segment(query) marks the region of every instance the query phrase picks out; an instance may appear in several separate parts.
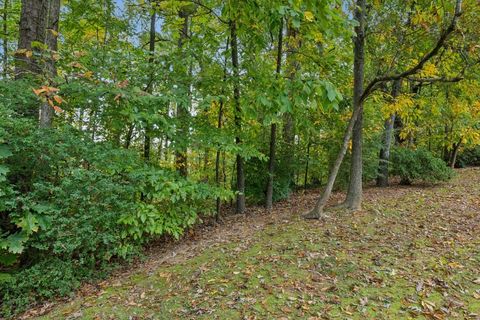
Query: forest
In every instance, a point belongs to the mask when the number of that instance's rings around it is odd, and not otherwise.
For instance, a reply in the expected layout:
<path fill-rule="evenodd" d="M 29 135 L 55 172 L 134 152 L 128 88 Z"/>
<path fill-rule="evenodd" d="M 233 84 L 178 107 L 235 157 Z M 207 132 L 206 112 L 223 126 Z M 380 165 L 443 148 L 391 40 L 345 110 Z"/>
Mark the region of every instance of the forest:
<path fill-rule="evenodd" d="M 480 78 L 480 2 L 476 0 L 0 0 L 0 318 L 95 319 L 476 319 L 480 318 Z"/>

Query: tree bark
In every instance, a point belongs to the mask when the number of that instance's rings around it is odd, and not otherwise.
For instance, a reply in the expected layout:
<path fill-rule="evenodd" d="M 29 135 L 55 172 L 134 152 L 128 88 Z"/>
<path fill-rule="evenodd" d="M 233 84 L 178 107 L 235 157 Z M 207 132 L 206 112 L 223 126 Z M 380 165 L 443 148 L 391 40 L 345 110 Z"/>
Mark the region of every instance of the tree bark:
<path fill-rule="evenodd" d="M 357 118 L 353 129 L 352 146 L 352 158 L 350 172 L 350 179 L 349 186 L 345 203 L 345 207 L 352 210 L 359 210 L 361 207 L 363 189 L 362 188 L 363 164 L 362 150 L 363 144 L 363 102 L 361 99 L 363 93 L 364 79 L 365 44 L 365 20 L 366 0 L 357 0 L 357 6 L 355 10 L 355 19 L 359 22 L 355 29 L 356 35 L 354 39 L 354 89 L 353 106 L 354 110 L 359 110 Z"/>
<path fill-rule="evenodd" d="M 271 124 L 270 145 L 269 155 L 268 172 L 268 179 L 266 193 L 266 206 L 267 210 L 271 210 L 273 203 L 273 189 L 275 169 L 276 145 L 277 126 L 276 122 Z M 280 74 L 281 70 L 283 49 L 283 19 L 282 17 L 279 29 L 277 50 L 276 73 L 276 78 L 278 78 Z"/>
<path fill-rule="evenodd" d="M 230 23 L 230 28 L 231 52 L 233 75 L 233 91 L 234 113 L 234 119 L 236 130 L 236 143 L 239 147 L 242 142 L 240 136 L 242 128 L 240 96 L 239 73 L 238 47 L 237 30 L 237 24 L 235 20 L 231 20 Z M 236 213 L 240 214 L 245 211 L 245 183 L 244 164 L 244 160 L 240 153 L 236 155 L 236 172 L 237 176 L 236 187 L 237 191 L 236 206 Z"/>
<path fill-rule="evenodd" d="M 218 188 L 221 182 L 220 175 L 220 169 L 221 151 L 219 147 L 216 152 L 215 169 L 215 182 Z M 219 130 L 222 128 L 223 122 L 224 105 L 224 101 L 223 96 L 220 101 L 219 108 L 217 126 Z M 221 208 L 221 199 L 217 196 L 216 203 L 216 219 L 218 220 L 220 214 Z M 223 84 L 225 84 L 227 79 L 227 57 L 225 56 L 224 68 L 223 73 Z M 226 50 L 228 52 L 229 43 L 229 39 L 227 39 Z M 222 86 L 222 96 L 225 94 L 224 89 Z"/>
<path fill-rule="evenodd" d="M 177 142 L 175 153 L 175 162 L 177 170 L 181 176 L 186 177 L 188 174 L 188 155 L 187 157 L 188 148 L 184 145 L 178 145 L 178 141 L 183 138 L 184 140 L 188 135 L 188 126 L 187 121 L 189 114 L 189 105 L 184 103 L 177 103 L 176 115 L 179 122 L 179 126 L 177 132 L 176 142 Z M 178 43 L 178 47 L 182 52 L 182 56 L 184 56 L 183 51 L 184 43 L 188 36 L 189 24 L 189 13 L 185 10 L 181 10 L 179 14 L 180 17 L 183 18 L 183 23 L 180 31 L 180 35 Z M 188 86 L 184 83 L 181 85 L 186 89 L 187 95 L 190 95 Z M 185 80 L 183 78 L 183 83 Z"/>
<path fill-rule="evenodd" d="M 379 164 L 377 178 L 376 183 L 378 187 L 387 187 L 389 184 L 389 167 L 390 153 L 392 137 L 396 115 L 392 114 L 385 122 L 385 129 L 383 141 L 383 145 L 381 148 L 379 156 Z M 395 101 L 399 94 L 401 84 L 400 80 L 395 80 L 392 86 L 392 99 Z"/>
<path fill-rule="evenodd" d="M 215 169 L 215 182 L 218 188 L 219 185 L 220 187 L 220 165 L 221 151 L 219 147 L 216 152 Z M 223 98 L 220 102 L 218 116 L 218 120 L 217 127 L 219 130 L 222 128 L 223 120 Z M 219 217 L 221 209 L 221 199 L 217 196 L 216 203 L 216 220 Z"/>
<path fill-rule="evenodd" d="M 135 127 L 134 123 L 133 123 L 129 125 L 125 140 L 124 148 L 127 149 L 129 149 L 133 135 L 134 127 Z"/>
<path fill-rule="evenodd" d="M 50 83 L 56 75 L 56 70 L 53 57 L 47 58 L 45 62 L 36 58 L 37 54 L 32 54 L 32 52 L 40 52 L 45 49 L 36 47 L 31 44 L 36 42 L 44 44 L 46 49 L 51 53 L 57 50 L 57 42 L 60 7 L 60 0 L 22 0 L 22 6 L 20 19 L 18 49 L 16 56 L 16 66 L 15 70 L 16 78 L 20 79 L 28 75 L 37 75 L 45 77 Z M 40 107 L 39 116 L 39 123 L 40 127 L 50 127 L 52 122 L 53 114 L 53 110 L 47 103 L 43 103 Z M 25 116 L 27 116 L 35 118 L 38 113 L 38 109 L 33 109 L 25 112 Z"/>
<path fill-rule="evenodd" d="M 3 78 L 6 79 L 8 74 L 7 69 L 8 71 L 8 16 L 9 4 L 9 0 L 4 0 L 3 13 L 3 37 L 4 35 L 2 46 L 3 44 Z"/>
<path fill-rule="evenodd" d="M 449 161 L 449 165 L 453 170 L 455 167 L 456 161 L 459 149 L 461 145 L 462 140 L 461 138 L 458 142 L 453 144 L 453 149 L 451 153 L 451 155 Z"/>
<path fill-rule="evenodd" d="M 309 166 L 310 154 L 311 142 L 310 138 L 309 138 L 307 146 L 306 164 L 305 166 L 304 183 L 304 188 L 306 191 L 307 187 L 308 177 Z"/>

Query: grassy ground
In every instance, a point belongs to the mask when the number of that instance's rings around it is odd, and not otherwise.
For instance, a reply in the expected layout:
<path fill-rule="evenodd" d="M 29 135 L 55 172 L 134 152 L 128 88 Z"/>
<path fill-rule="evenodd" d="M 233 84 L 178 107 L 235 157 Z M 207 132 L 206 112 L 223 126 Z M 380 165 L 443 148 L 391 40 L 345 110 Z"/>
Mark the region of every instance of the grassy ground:
<path fill-rule="evenodd" d="M 244 220 L 241 228 L 229 227 L 242 235 L 230 237 L 216 233 L 222 241 L 200 239 L 196 242 L 208 244 L 181 259 L 164 259 L 110 280 L 102 285 L 100 290 L 77 298 L 56 308 L 41 319 L 283 319 L 480 319 L 480 169 L 467 169 L 460 172 L 451 183 L 434 187 L 393 187 L 385 189 L 367 189 L 364 208 L 361 212 L 332 211 L 328 220 L 321 222 L 304 221 L 297 215 L 310 207 L 318 194 L 314 193 L 295 197 L 292 203 L 278 204 L 282 213 L 269 220 L 269 216 Z"/>

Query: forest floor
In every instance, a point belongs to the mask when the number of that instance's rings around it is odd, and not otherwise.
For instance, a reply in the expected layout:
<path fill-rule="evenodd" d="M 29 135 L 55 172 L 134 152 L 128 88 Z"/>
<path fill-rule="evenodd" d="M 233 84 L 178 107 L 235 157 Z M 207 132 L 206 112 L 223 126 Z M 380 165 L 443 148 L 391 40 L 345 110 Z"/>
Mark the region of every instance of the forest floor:
<path fill-rule="evenodd" d="M 270 215 L 260 208 L 250 209 L 249 215 L 226 217 L 223 224 L 199 229 L 180 242 L 153 247 L 145 260 L 94 286 L 85 286 L 73 300 L 27 313 L 24 317 L 32 317 L 48 310 L 42 319 L 412 319 L 480 319 L 480 168 L 472 168 L 457 171 L 457 176 L 451 182 L 435 186 L 394 186 L 384 189 L 366 188 L 363 211 L 353 213 L 340 210 L 329 211 L 330 217 L 324 221 L 305 221 L 299 216 L 312 207 L 319 190 L 296 194 L 288 201 L 278 203 Z M 341 200 L 342 194 L 335 194 L 333 202 Z"/>

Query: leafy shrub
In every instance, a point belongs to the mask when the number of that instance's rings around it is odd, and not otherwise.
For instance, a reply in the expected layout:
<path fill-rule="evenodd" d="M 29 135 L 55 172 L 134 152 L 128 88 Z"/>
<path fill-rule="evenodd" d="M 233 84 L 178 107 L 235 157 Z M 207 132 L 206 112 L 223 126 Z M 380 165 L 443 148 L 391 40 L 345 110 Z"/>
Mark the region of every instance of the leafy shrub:
<path fill-rule="evenodd" d="M 480 146 L 477 146 L 477 147 L 465 150 L 459 155 L 457 163 L 457 166 L 463 168 L 469 166 L 480 166 Z"/>
<path fill-rule="evenodd" d="M 74 290 L 78 288 L 80 284 L 82 267 L 79 264 L 72 261 L 67 261 L 57 258 L 53 258 L 42 261 L 27 269 L 23 270 L 3 281 L 0 281 L 0 295 L 3 300 L 0 310 L 1 314 L 7 316 L 11 316 L 23 306 L 31 305 L 39 299 L 50 299 L 59 296 L 64 296 L 69 294 Z"/>
<path fill-rule="evenodd" d="M 448 167 L 442 159 L 435 157 L 432 153 L 425 149 L 420 148 L 415 150 L 406 148 L 394 148 L 392 154 L 392 164 L 390 167 L 393 174 L 401 177 L 402 183 L 409 184 L 415 180 L 419 180 L 432 183 L 446 181 L 452 178 L 454 173 L 452 169 Z"/>
<path fill-rule="evenodd" d="M 246 163 L 245 173 L 246 177 L 245 181 L 246 185 L 246 197 L 249 202 L 259 204 L 264 204 L 266 196 L 266 189 L 268 178 L 267 162 L 257 158 L 250 158 Z M 286 169 L 285 171 L 286 166 L 281 163 L 282 161 L 277 158 L 275 169 L 275 176 L 273 186 L 273 193 L 272 200 L 275 202 L 287 198 L 290 194 L 293 188 L 290 184 L 290 176 Z"/>
<path fill-rule="evenodd" d="M 146 164 L 135 151 L 121 149 L 105 142 L 94 142 L 85 134 L 69 126 L 61 126 L 52 130 L 38 129 L 34 123 L 18 117 L 11 116 L 11 112 L 0 104 L 0 191 L 0 297 L 3 315 L 11 315 L 24 309 L 33 303 L 54 297 L 67 295 L 78 286 L 81 281 L 95 276 L 110 268 L 113 262 L 121 258 L 128 258 L 138 253 L 144 243 L 160 235 L 171 235 L 178 238 L 186 228 L 198 221 L 199 213 L 208 213 L 216 197 L 227 199 L 232 196 L 230 192 L 181 177 L 173 171 Z"/>

